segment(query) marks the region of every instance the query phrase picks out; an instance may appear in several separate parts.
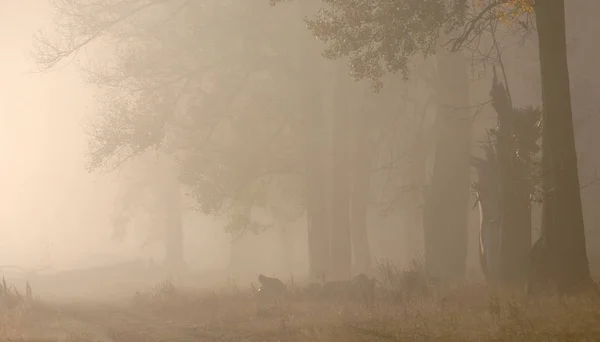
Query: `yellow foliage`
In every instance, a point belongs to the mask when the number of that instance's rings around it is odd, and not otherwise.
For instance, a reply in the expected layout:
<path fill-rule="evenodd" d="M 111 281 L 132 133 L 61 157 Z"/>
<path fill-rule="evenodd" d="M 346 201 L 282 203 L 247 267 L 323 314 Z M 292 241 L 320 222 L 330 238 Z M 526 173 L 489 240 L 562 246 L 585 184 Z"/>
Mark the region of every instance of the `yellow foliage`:
<path fill-rule="evenodd" d="M 534 10 L 534 0 L 505 0 L 498 3 L 491 11 L 496 18 L 500 21 L 507 25 L 510 25 L 524 15 L 528 15 L 533 14 Z M 479 7 L 484 8 L 490 5 L 490 0 L 479 0 Z M 497 0 L 492 0 L 495 2 Z"/>

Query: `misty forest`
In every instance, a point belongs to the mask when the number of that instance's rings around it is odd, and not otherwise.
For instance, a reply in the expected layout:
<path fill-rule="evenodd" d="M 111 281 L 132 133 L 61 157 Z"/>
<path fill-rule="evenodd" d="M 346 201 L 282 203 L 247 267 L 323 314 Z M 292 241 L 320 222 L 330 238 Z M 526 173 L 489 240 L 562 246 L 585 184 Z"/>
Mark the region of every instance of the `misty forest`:
<path fill-rule="evenodd" d="M 600 127 L 600 69 L 595 69 L 600 53 L 593 42 L 600 2 L 589 0 L 459 0 L 5 0 L 0 3 L 2 57 L 0 104 L 3 121 L 3 202 L 0 262 L 0 339 L 18 341 L 591 341 L 600 339 L 600 293 L 595 282 L 600 273 L 600 201 L 599 156 L 594 153 Z M 52 241 L 41 248 L 41 235 Z"/>

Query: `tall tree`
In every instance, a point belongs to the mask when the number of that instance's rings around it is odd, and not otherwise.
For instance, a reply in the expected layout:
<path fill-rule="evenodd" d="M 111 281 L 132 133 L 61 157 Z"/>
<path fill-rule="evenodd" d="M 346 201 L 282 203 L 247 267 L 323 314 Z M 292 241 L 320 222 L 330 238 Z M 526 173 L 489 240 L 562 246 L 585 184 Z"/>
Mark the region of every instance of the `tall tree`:
<path fill-rule="evenodd" d="M 599 23 L 596 18 L 600 3 L 592 1 L 584 1 L 580 2 L 566 2 L 567 22 L 566 20 L 568 58 L 576 143 L 578 155 L 579 176 L 581 185 L 583 213 L 586 232 L 586 241 L 591 273 L 596 274 L 600 273 L 600 222 L 600 211 L 596 210 L 597 204 L 600 200 L 600 184 L 598 180 L 598 172 L 600 165 L 599 155 L 595 152 L 595 148 L 600 142 L 597 130 L 600 124 L 600 118 L 597 114 L 600 107 L 600 98 L 595 95 L 598 91 L 599 70 L 589 67 L 600 57 L 600 49 L 587 43 L 594 39 Z"/>
<path fill-rule="evenodd" d="M 535 11 L 538 33 L 540 65 L 542 78 L 543 123 L 542 140 L 542 157 L 544 201 L 542 211 L 542 223 L 543 235 L 549 251 L 548 257 L 553 258 L 549 264 L 553 266 L 553 277 L 559 292 L 566 293 L 590 288 L 593 284 L 590 274 L 586 250 L 585 237 L 575 143 L 567 56 L 565 14 L 564 0 L 536 1 Z"/>
<path fill-rule="evenodd" d="M 331 161 L 329 157 L 331 153 L 329 116 L 325 111 L 324 90 L 325 86 L 322 77 L 322 72 L 325 68 L 318 54 L 319 47 L 304 26 L 299 21 L 295 28 L 295 41 L 304 42 L 312 41 L 312 44 L 302 44 L 302 48 L 296 50 L 298 69 L 298 76 L 305 79 L 301 86 L 297 103 L 298 115 L 301 119 L 303 136 L 301 140 L 304 148 L 305 184 L 304 204 L 306 209 L 309 264 L 309 276 L 314 279 L 321 279 L 329 273 L 331 229 L 331 201 L 329 197 L 329 187 L 333 175 L 328 172 L 331 168 Z M 307 1 L 299 1 L 294 4 L 299 12 L 306 16 L 313 12 L 315 7 L 315 2 Z"/>
<path fill-rule="evenodd" d="M 312 156 L 307 165 L 310 171 L 307 190 L 312 199 L 329 186 L 331 190 L 329 206 L 322 202 L 307 203 L 309 222 L 322 222 L 313 228 L 309 223 L 309 239 L 315 243 L 311 253 L 316 253 L 310 260 L 317 260 L 319 254 L 325 254 L 325 246 L 317 247 L 326 235 L 328 243 L 328 267 L 319 267 L 328 270 L 329 275 L 335 279 L 348 279 L 353 274 L 352 259 L 355 255 L 358 269 L 365 272 L 370 266 L 370 251 L 366 226 L 366 217 L 369 173 L 368 173 L 369 161 L 365 152 L 369 131 L 362 131 L 365 127 L 361 126 L 360 135 L 353 129 L 362 123 L 366 114 L 356 108 L 360 100 L 348 99 L 349 94 L 353 94 L 356 87 L 346 79 L 344 70 L 336 66 L 330 67 L 335 80 L 332 84 L 318 78 L 316 83 L 326 85 L 317 87 L 313 84 L 312 88 L 332 88 L 330 100 L 331 107 L 329 111 L 317 110 L 303 114 L 312 122 L 311 131 L 307 131 L 311 139 L 313 149 L 309 152 Z M 319 2 L 297 2 L 302 13 L 310 13 Z M 317 182 L 315 176 L 324 172 L 329 169 L 329 175 Z M 327 139 L 319 138 L 322 134 L 331 136 L 331 152 L 329 152 Z M 314 61 L 316 54 L 305 56 L 303 65 L 308 66 L 306 61 Z M 326 227 L 325 215 L 330 214 L 330 227 Z M 315 94 L 314 89 L 310 94 L 315 98 L 320 98 L 322 94 Z M 331 157 L 331 161 L 323 160 L 323 153 Z M 299 51 L 299 55 L 306 55 L 306 48 L 304 52 Z M 313 62 L 311 68 L 320 64 Z M 315 139 L 320 140 L 320 144 L 315 144 Z M 280 1 L 270 1 L 274 4 Z"/>
<path fill-rule="evenodd" d="M 534 157 L 539 153 L 540 124 L 541 112 L 533 108 L 519 109 L 513 108 L 508 91 L 499 81 L 494 72 L 491 92 L 492 106 L 497 113 L 497 126 L 489 130 L 486 142 L 482 147 L 485 153 L 485 158 L 474 158 L 474 165 L 479 175 L 478 180 L 474 185 L 480 207 L 481 222 L 480 227 L 480 245 L 482 268 L 489 283 L 498 283 L 511 286 L 515 285 L 520 286 L 525 284 L 532 241 L 532 200 L 539 166 Z"/>

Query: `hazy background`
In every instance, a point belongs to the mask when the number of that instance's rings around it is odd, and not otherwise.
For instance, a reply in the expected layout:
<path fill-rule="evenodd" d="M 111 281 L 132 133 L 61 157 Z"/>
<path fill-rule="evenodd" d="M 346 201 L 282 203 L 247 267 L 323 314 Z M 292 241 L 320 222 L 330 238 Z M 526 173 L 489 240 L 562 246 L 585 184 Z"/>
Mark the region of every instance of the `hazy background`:
<path fill-rule="evenodd" d="M 84 84 L 74 67 L 43 75 L 29 73 L 34 70 L 30 55 L 32 34 L 51 20 L 51 11 L 45 1 L 1 1 L 0 6 L 0 34 L 2 63 L 0 63 L 0 109 L 2 117 L 1 134 L 2 178 L 2 192 L 1 239 L 0 256 L 3 264 L 16 264 L 28 267 L 40 266 L 48 262 L 57 267 L 65 267 L 94 261 L 96 254 L 105 254 L 115 247 L 107 240 L 108 232 L 105 227 L 107 204 L 111 202 L 109 194 L 100 191 L 93 175 L 88 175 L 83 168 L 85 137 L 80 125 L 85 113 L 94 110 L 92 90 Z"/>
<path fill-rule="evenodd" d="M 97 109 L 96 88 L 84 80 L 76 65 L 86 63 L 85 52 L 76 56 L 77 62 L 51 72 L 36 73 L 31 53 L 33 33 L 52 24 L 52 10 L 47 0 L 0 0 L 0 116 L 0 155 L 1 159 L 0 195 L 4 205 L 0 206 L 0 265 L 16 265 L 26 268 L 50 266 L 55 270 L 90 266 L 143 258 L 161 261 L 164 248 L 159 241 L 144 247 L 148 234 L 141 226 L 119 242 L 112 239 L 113 231 L 110 220 L 113 213 L 119 181 L 118 174 L 103 175 L 87 173 L 84 168 L 87 139 L 84 128 L 86 121 Z M 255 274 L 260 272 L 282 276 L 307 269 L 306 232 L 302 229 L 293 229 L 294 237 L 286 237 L 277 230 L 270 231 L 258 237 L 252 236 L 232 245 L 221 224 L 188 209 L 184 215 L 185 259 L 191 269 L 200 270 L 224 269 L 237 262 L 237 268 L 227 269 L 230 274 L 239 271 Z M 371 217 L 370 242 L 374 260 L 384 256 L 407 262 L 421 246 L 422 235 L 398 231 L 397 224 L 407 227 L 413 225 L 402 221 L 404 213 L 398 212 L 385 219 Z M 522 47 L 509 48 L 504 55 L 509 64 L 508 73 L 518 106 L 529 104 L 538 105 L 540 96 L 535 43 Z M 571 70 L 575 116 L 598 112 L 598 104 L 594 103 L 589 79 L 597 77 L 586 66 L 591 51 L 583 52 L 575 40 L 570 51 Z M 477 210 L 470 210 L 469 269 L 479 269 L 476 256 L 478 217 Z M 477 154 L 484 129 L 495 122 L 494 115 L 483 112 L 474 125 L 473 150 Z M 384 98 L 398 90 L 385 88 L 383 94 L 371 103 L 377 112 L 395 111 L 397 103 Z M 473 103 L 480 103 L 480 97 L 487 99 L 490 83 L 485 79 L 478 85 L 473 82 Z M 572 27 L 570 40 L 583 32 L 591 32 L 583 21 L 567 20 Z M 594 170 L 598 161 L 590 156 L 589 161 L 579 160 L 583 170 Z M 580 146 L 596 146 L 583 134 L 577 133 Z M 284 251 L 291 248 L 293 260 L 283 260 Z M 588 214 L 597 211 L 583 208 Z M 589 199 L 590 206 L 598 202 Z M 305 228 L 301 221 L 296 227 Z M 584 197 L 591 191 L 587 188 Z"/>
<path fill-rule="evenodd" d="M 1 178 L 0 194 L 2 202 L 0 218 L 0 265 L 16 265 L 26 268 L 49 266 L 54 270 L 103 264 L 128 259 L 153 256 L 157 259 L 161 248 L 151 245 L 143 248 L 144 235 L 133 233 L 122 243 L 111 240 L 112 232 L 109 220 L 115 195 L 117 175 L 88 174 L 84 168 L 86 138 L 83 126 L 85 119 L 95 110 L 94 87 L 85 83 L 75 64 L 44 74 L 35 73 L 31 52 L 32 34 L 51 23 L 52 11 L 46 0 L 1 0 L 0 5 L 0 137 Z M 224 265 L 227 245 L 225 235 L 210 222 L 201 220 L 191 213 L 185 225 L 204 225 L 207 229 L 195 229 L 193 238 L 186 239 L 186 245 L 192 241 L 200 248 L 186 248 L 186 259 L 195 261 L 196 267 L 211 268 Z M 85 55 L 78 55 L 77 59 L 84 62 Z"/>

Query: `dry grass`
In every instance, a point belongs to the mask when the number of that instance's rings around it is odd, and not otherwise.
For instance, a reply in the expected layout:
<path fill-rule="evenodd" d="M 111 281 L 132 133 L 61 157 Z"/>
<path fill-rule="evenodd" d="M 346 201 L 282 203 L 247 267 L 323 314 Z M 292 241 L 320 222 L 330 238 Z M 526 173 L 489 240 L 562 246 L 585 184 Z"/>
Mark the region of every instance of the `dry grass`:
<path fill-rule="evenodd" d="M 0 286 L 0 340 L 5 340 L 7 336 L 18 336 L 27 329 L 27 322 L 31 321 L 32 308 L 34 304 L 32 297 L 31 290 L 28 283 L 23 295 L 13 286 L 8 284 L 3 277 Z"/>
<path fill-rule="evenodd" d="M 63 331 L 63 340 L 80 341 L 104 340 L 111 341 L 393 341 L 600 341 L 600 299 L 594 297 L 526 299 L 522 294 L 493 291 L 482 286 L 441 286 L 432 282 L 417 266 L 401 272 L 388 263 L 380 266 L 380 284 L 376 300 L 371 303 L 340 298 L 319 298 L 306 291 L 294 288 L 289 300 L 270 309 L 268 315 L 257 315 L 257 303 L 251 292 L 232 287 L 210 294 L 197 294 L 180 290 L 167 282 L 157 287 L 155 291 L 136 295 L 131 302 L 119 306 L 81 305 L 60 308 L 39 304 L 29 304 L 23 299 L 12 307 L 4 306 L 0 313 L 0 338 L 32 336 L 31 331 L 51 327 Z"/>

